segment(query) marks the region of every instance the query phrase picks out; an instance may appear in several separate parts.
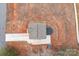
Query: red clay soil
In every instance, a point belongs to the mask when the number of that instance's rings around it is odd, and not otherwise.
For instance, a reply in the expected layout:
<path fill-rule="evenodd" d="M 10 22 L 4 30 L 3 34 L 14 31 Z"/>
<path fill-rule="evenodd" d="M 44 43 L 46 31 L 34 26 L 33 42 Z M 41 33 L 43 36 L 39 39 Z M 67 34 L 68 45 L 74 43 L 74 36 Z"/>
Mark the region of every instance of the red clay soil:
<path fill-rule="evenodd" d="M 74 8 L 74 4 L 7 4 L 7 10 L 8 8 L 7 12 L 7 16 L 6 29 L 6 33 L 26 33 L 27 31 L 28 26 L 29 22 L 33 21 L 34 22 L 42 21 L 43 22 L 45 21 L 47 25 L 51 27 L 54 31 L 51 35 L 51 43 L 52 47 L 51 48 L 55 49 L 59 49 L 63 47 L 64 48 L 78 48 L 77 42 L 76 31 L 76 22 Z M 9 42 L 7 43 L 11 46 L 15 46 L 13 47 L 18 48 L 18 51 L 21 50 L 19 51 L 23 53 L 20 55 L 23 55 L 26 51 L 28 52 L 32 51 L 30 50 L 28 51 L 26 50 L 22 50 L 29 47 L 32 47 L 33 50 L 35 50 L 35 52 L 40 51 L 37 49 L 39 49 L 44 45 L 36 46 L 31 46 L 33 45 L 26 44 L 22 42 L 18 43 L 20 42 Z M 43 49 L 47 49 L 47 45 L 45 45 Z M 29 55 L 27 53 L 25 54 Z"/>

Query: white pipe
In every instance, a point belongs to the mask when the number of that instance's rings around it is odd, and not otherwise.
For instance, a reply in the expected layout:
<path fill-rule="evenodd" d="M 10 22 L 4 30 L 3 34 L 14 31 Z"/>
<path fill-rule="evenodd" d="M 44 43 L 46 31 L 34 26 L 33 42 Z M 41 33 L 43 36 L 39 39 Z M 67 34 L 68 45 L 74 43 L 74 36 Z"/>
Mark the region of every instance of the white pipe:
<path fill-rule="evenodd" d="M 79 42 L 79 36 L 78 38 L 79 34 L 78 31 L 79 33 L 78 28 L 78 19 L 77 15 L 78 17 L 77 12 L 76 3 L 74 3 L 74 7 L 75 13 L 76 24 L 76 28 L 77 38 L 78 44 Z"/>

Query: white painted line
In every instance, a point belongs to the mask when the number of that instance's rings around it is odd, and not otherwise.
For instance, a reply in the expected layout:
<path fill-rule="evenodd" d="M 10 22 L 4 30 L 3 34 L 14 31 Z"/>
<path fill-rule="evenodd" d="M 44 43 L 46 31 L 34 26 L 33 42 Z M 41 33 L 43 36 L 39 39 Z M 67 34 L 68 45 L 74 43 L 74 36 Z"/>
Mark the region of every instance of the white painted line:
<path fill-rule="evenodd" d="M 29 34 L 23 33 L 19 33 L 13 34 L 7 33 L 6 36 L 6 41 L 26 41 L 31 44 L 50 44 L 51 40 L 50 42 L 51 38 L 50 40 L 50 34 L 49 36 L 48 34 L 46 39 L 36 39 L 38 40 L 34 39 L 29 39 Z"/>
<path fill-rule="evenodd" d="M 74 3 L 74 7 L 75 13 L 76 24 L 76 28 L 77 38 L 78 44 L 79 42 L 79 36 L 78 25 L 78 19 L 77 15 L 78 17 L 77 12 L 76 3 Z"/>

